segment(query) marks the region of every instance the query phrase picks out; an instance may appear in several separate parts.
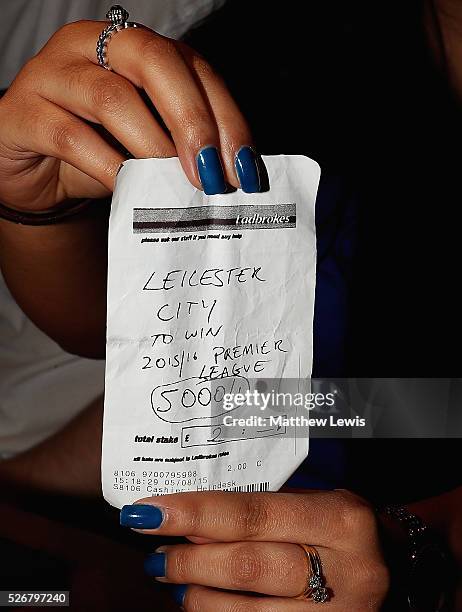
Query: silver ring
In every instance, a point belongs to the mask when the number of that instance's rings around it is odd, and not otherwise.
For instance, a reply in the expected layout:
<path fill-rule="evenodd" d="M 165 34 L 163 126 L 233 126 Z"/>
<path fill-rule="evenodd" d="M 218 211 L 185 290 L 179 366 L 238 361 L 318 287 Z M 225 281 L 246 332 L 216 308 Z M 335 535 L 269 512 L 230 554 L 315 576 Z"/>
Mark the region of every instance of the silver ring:
<path fill-rule="evenodd" d="M 98 39 L 96 50 L 97 57 L 99 65 L 108 70 L 112 70 L 107 58 L 107 49 L 109 41 L 114 34 L 122 30 L 130 28 L 137 28 L 141 27 L 138 23 L 128 22 L 129 14 L 121 5 L 113 5 L 105 16 L 111 23 L 103 30 Z"/>

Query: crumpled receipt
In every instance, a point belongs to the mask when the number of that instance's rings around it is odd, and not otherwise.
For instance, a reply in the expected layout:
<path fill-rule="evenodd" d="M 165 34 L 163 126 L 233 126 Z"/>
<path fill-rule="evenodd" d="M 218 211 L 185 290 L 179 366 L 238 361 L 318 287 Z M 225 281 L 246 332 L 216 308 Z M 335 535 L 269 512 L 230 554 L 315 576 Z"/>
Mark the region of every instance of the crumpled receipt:
<path fill-rule="evenodd" d="M 284 419 L 304 409 L 284 406 L 272 423 L 261 404 L 252 403 L 260 381 L 309 378 L 311 374 L 316 252 L 314 208 L 320 173 L 319 165 L 305 156 L 263 156 L 271 189 L 254 195 L 238 191 L 209 197 L 188 182 L 177 158 L 125 161 L 117 178 L 110 217 L 106 373 L 102 473 L 104 499 L 117 508 L 143 497 L 187 491 L 218 490 L 241 491 L 277 491 L 308 455 L 309 435 L 297 436 Z"/>

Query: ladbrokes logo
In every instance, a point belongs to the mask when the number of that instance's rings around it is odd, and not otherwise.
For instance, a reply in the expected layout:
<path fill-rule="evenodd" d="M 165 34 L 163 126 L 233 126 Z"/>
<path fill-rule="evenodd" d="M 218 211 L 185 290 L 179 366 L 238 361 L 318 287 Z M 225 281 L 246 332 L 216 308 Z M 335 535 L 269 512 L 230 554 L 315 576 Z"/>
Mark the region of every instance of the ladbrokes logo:
<path fill-rule="evenodd" d="M 286 224 L 290 222 L 290 219 L 288 215 L 281 215 L 275 214 L 271 216 L 261 215 L 256 213 L 252 216 L 246 216 L 242 217 L 238 213 L 236 220 L 236 225 L 243 225 L 268 224 Z"/>
<path fill-rule="evenodd" d="M 282 203 L 280 204 L 220 205 L 198 206 L 183 208 L 133 208 L 133 233 L 188 233 L 211 231 L 216 232 L 233 232 L 247 230 L 287 229 L 296 227 L 296 203 Z"/>

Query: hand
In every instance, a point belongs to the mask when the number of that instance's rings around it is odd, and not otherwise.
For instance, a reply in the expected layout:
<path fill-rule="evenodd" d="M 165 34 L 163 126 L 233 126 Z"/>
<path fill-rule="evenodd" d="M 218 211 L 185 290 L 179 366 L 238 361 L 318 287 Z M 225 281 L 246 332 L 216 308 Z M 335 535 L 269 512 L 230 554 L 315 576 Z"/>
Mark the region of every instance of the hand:
<path fill-rule="evenodd" d="M 388 572 L 382 557 L 374 514 L 366 502 L 347 491 L 333 492 L 242 494 L 218 492 L 185 493 L 140 500 L 139 505 L 125 506 L 121 514 L 121 523 L 153 535 L 186 536 L 195 543 L 160 547 L 147 561 L 147 570 L 165 582 L 193 585 L 186 588 L 183 605 L 187 612 L 287 612 L 318 610 L 315 602 L 292 599 L 303 592 L 307 584 L 308 566 L 304 550 L 298 544 L 315 545 L 321 557 L 326 584 L 332 593 L 332 599 L 322 608 L 334 612 L 370 612 L 379 610 L 388 591 Z M 242 592 L 259 593 L 258 598 Z"/>
<path fill-rule="evenodd" d="M 247 125 L 223 83 L 203 58 L 185 45 L 159 35 L 147 28 L 127 29 L 114 35 L 108 46 L 109 61 L 115 72 L 110 72 L 97 65 L 96 44 L 99 35 L 107 23 L 83 21 L 66 25 L 55 34 L 37 56 L 28 62 L 0 102 L 0 201 L 9 206 L 27 210 L 47 209 L 68 198 L 103 198 L 112 191 L 116 174 L 125 157 L 120 151 L 120 145 L 133 156 L 138 158 L 179 156 L 186 175 L 194 185 L 211 193 L 224 192 L 226 182 L 255 192 L 259 189 L 255 157 L 251 149 L 252 139 Z M 144 89 L 167 127 L 169 134 L 164 131 L 142 99 L 138 89 Z M 102 126 L 113 139 L 104 138 L 91 124 Z"/>

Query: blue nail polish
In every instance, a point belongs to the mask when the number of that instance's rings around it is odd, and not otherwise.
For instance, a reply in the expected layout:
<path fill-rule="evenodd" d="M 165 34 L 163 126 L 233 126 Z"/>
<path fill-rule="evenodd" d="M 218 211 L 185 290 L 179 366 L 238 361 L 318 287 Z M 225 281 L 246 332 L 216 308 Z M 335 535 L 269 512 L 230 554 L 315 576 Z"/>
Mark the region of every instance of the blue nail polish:
<path fill-rule="evenodd" d="M 123 506 L 120 513 L 120 524 L 126 527 L 142 529 L 157 529 L 163 523 L 163 514 L 161 509 L 155 506 L 147 504 L 134 504 Z"/>
<path fill-rule="evenodd" d="M 183 606 L 188 585 L 176 585 L 172 590 L 173 597 L 176 602 L 179 606 Z"/>
<path fill-rule="evenodd" d="M 200 150 L 197 157 L 197 165 L 200 178 L 205 194 L 210 195 L 225 193 L 226 191 L 226 185 L 222 166 L 218 150 L 211 145 Z"/>
<path fill-rule="evenodd" d="M 166 577 L 166 554 L 163 552 L 157 552 L 149 555 L 145 560 L 144 565 L 144 569 L 146 573 L 150 576 L 157 577 Z"/>
<path fill-rule="evenodd" d="M 247 146 L 243 146 L 238 152 L 235 158 L 235 166 L 242 190 L 247 193 L 253 193 L 260 192 L 261 188 L 260 180 L 256 156 L 253 150 Z"/>

